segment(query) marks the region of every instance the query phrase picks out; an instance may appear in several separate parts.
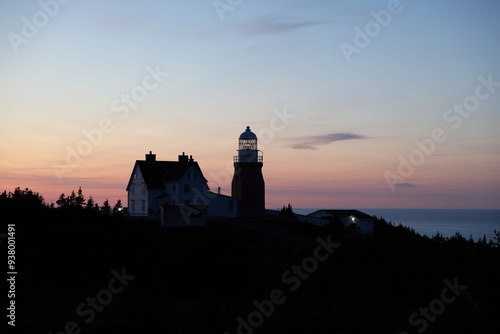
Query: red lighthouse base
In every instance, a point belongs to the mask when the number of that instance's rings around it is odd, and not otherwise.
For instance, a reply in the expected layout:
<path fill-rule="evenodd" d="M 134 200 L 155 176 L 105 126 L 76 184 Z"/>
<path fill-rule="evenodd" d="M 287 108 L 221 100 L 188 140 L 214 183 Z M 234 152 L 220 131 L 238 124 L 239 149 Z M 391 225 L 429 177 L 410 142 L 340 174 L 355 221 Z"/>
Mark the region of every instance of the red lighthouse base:
<path fill-rule="evenodd" d="M 238 200 L 238 214 L 241 216 L 260 216 L 265 214 L 265 185 L 262 172 L 263 162 L 250 162 L 244 163 L 236 162 L 234 164 L 235 170 L 232 182 L 232 197 L 237 198 Z"/>

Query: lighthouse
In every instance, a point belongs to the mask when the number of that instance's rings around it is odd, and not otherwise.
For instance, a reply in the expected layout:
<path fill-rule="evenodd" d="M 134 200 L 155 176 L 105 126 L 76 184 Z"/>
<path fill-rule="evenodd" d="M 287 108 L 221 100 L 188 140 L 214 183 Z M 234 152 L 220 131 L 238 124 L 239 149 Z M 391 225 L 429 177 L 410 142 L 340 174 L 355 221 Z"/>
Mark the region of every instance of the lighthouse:
<path fill-rule="evenodd" d="M 251 130 L 248 125 L 246 130 L 239 136 L 238 155 L 234 157 L 234 175 L 232 181 L 232 197 L 238 199 L 238 212 L 240 216 L 259 216 L 264 214 L 265 210 L 265 185 L 262 172 L 263 162 L 262 152 L 258 150 L 257 141 L 257 136 Z"/>

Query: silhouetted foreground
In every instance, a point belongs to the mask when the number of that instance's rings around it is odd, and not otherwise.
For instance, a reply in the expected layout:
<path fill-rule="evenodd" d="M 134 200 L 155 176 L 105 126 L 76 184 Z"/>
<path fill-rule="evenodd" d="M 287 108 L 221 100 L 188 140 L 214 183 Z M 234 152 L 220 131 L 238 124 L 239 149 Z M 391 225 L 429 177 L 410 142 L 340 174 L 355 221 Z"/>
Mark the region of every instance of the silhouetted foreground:
<path fill-rule="evenodd" d="M 273 217 L 258 219 L 212 220 L 206 228 L 161 229 L 154 222 L 127 219 L 119 214 L 75 207 L 48 208 L 37 194 L 24 192 L 16 197 L 5 194 L 0 197 L 2 224 L 15 223 L 17 228 L 17 251 L 18 267 L 16 332 L 23 333 L 133 333 L 398 333 L 500 333 L 500 275 L 498 271 L 500 251 L 497 244 L 467 240 L 458 235 L 448 239 L 423 237 L 406 228 L 393 226 L 380 219 L 376 221 L 374 236 L 362 237 L 336 226 L 320 228 L 295 221 L 292 217 Z"/>

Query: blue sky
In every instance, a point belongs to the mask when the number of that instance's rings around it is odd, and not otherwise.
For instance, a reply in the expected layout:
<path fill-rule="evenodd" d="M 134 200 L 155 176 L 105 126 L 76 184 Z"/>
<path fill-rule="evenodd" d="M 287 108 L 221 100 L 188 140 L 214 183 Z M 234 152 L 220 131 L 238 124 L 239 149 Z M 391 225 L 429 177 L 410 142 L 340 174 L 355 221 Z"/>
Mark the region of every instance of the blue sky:
<path fill-rule="evenodd" d="M 55 1 L 41 1 L 54 11 L 32 36 L 23 36 L 23 17 L 33 24 L 44 19 L 39 1 L 5 1 L 0 4 L 0 89 L 1 136 L 0 165 L 4 187 L 27 186 L 51 197 L 81 186 L 96 197 L 125 198 L 124 186 L 134 162 L 151 149 L 163 160 L 173 160 L 182 150 L 195 156 L 213 187 L 220 186 L 229 193 L 229 182 L 214 176 L 230 173 L 230 162 L 236 150 L 236 139 L 248 124 L 262 137 L 268 205 L 351 207 L 500 207 L 499 152 L 500 86 L 454 131 L 443 119 L 443 113 L 475 92 L 480 76 L 500 82 L 499 3 L 495 1 L 356 1 L 242 0 L 222 3 L 237 3 L 220 17 L 212 1 L 69 1 L 66 5 Z M 411 175 L 389 187 L 383 173 L 397 171 L 400 156 L 407 157 L 416 149 L 415 140 L 427 139 L 435 128 L 444 128 L 447 138 Z M 63 166 L 68 147 L 76 148 L 84 138 L 81 131 L 95 128 L 103 118 L 113 119 L 113 130 L 74 168 L 68 169 L 62 180 L 53 172 L 54 161 Z M 149 66 L 169 74 L 123 121 L 111 109 L 112 102 L 141 84 Z M 399 9 L 374 35 L 348 62 L 340 46 L 345 42 L 355 46 L 356 26 L 363 31 L 374 19 L 372 12 L 380 13 L 392 6 Z M 278 109 L 294 115 L 279 131 L 267 132 Z M 28 42 L 13 46 L 13 33 Z"/>

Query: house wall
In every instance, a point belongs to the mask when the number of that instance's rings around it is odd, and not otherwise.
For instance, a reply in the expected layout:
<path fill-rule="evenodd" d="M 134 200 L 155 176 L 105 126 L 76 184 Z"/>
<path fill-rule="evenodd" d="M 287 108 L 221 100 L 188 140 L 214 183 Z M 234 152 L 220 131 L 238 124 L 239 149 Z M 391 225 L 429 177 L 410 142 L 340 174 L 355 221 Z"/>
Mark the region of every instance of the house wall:
<path fill-rule="evenodd" d="M 179 180 L 176 193 L 177 199 L 177 205 L 184 205 L 203 204 L 201 203 L 195 203 L 196 200 L 200 193 L 204 193 L 207 188 L 206 180 L 195 167 L 191 167 Z"/>
<path fill-rule="evenodd" d="M 351 223 L 353 223 L 357 225 L 361 234 L 372 234 L 373 232 L 373 219 L 360 219 L 355 216 L 350 216 L 342 219 L 343 224 L 344 222 L 344 227 L 348 227 Z"/>
<path fill-rule="evenodd" d="M 328 224 L 330 222 L 326 219 L 322 219 L 322 218 L 310 215 L 304 215 L 296 214 L 296 217 L 299 221 L 308 223 L 313 224 L 319 226 L 324 226 Z"/>
<path fill-rule="evenodd" d="M 215 193 L 211 192 L 207 192 L 205 193 L 208 204 L 208 216 L 219 217 L 237 217 L 238 213 L 238 202 L 235 198 Z"/>
<path fill-rule="evenodd" d="M 360 219 L 358 225 L 360 229 L 361 234 L 372 234 L 373 232 L 374 220 Z"/>
<path fill-rule="evenodd" d="M 148 210 L 148 200 L 145 182 L 142 176 L 142 174 L 137 164 L 135 165 L 133 172 L 131 181 L 129 185 L 128 192 L 128 211 L 129 215 L 134 216 L 143 216 L 147 215 Z M 144 211 L 143 208 L 143 200 L 144 202 Z"/>
<path fill-rule="evenodd" d="M 165 193 L 163 189 L 150 189 L 152 190 L 147 190 L 147 201 L 146 206 L 148 210 L 148 214 L 151 215 L 159 215 L 161 211 L 161 206 L 162 198 L 159 197 L 165 194 Z"/>

